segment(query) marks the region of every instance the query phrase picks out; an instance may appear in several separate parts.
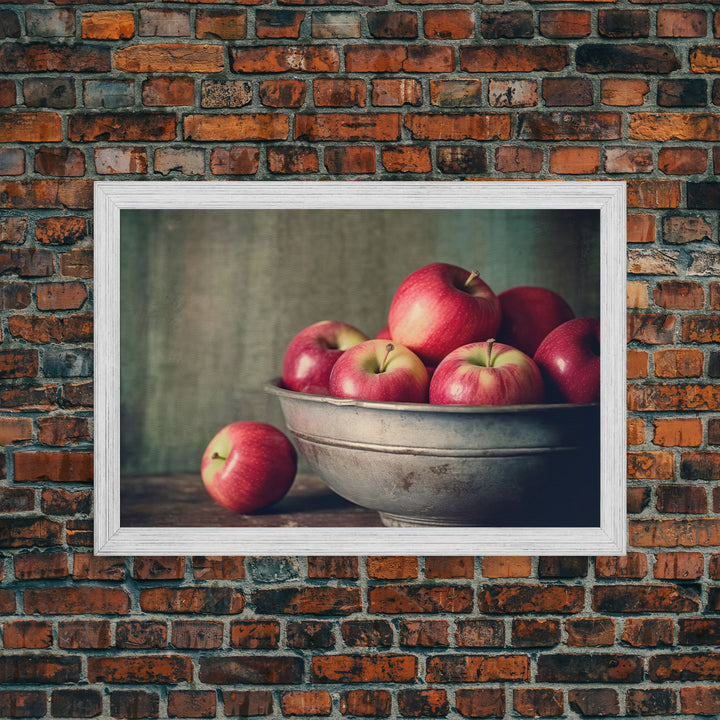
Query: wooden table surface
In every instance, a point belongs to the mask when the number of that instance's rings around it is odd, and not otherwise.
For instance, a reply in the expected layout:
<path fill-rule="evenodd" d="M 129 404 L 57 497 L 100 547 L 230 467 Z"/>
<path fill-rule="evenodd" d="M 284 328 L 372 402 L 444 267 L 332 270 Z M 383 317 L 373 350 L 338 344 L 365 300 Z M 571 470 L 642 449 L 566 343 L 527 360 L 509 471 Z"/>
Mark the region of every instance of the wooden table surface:
<path fill-rule="evenodd" d="M 350 503 L 331 491 L 316 475 L 298 474 L 288 495 L 272 507 L 251 515 L 236 514 L 216 504 L 207 493 L 199 474 L 177 474 L 173 475 L 121 477 L 121 527 L 382 527 L 378 513 Z"/>

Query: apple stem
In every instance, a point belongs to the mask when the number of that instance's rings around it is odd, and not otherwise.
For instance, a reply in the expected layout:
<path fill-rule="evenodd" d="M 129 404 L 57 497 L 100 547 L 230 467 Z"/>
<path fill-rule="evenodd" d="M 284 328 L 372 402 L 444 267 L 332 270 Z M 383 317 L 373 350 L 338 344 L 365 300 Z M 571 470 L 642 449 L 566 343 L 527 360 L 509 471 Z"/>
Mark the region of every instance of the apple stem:
<path fill-rule="evenodd" d="M 493 346 L 495 342 L 495 338 L 491 338 L 487 340 L 487 366 L 492 368 L 492 354 Z"/>
<path fill-rule="evenodd" d="M 382 362 L 379 370 L 379 374 L 385 372 L 388 360 L 389 355 L 395 348 L 391 342 L 386 345 L 386 351 Z"/>
<path fill-rule="evenodd" d="M 465 287 L 469 286 L 472 281 L 476 278 L 479 277 L 479 272 L 475 270 L 474 270 L 470 272 L 470 273 L 464 284 L 464 288 Z"/>
<path fill-rule="evenodd" d="M 212 454 L 211 459 L 219 459 L 226 460 L 227 458 L 223 456 L 222 456 L 217 452 L 216 452 Z"/>

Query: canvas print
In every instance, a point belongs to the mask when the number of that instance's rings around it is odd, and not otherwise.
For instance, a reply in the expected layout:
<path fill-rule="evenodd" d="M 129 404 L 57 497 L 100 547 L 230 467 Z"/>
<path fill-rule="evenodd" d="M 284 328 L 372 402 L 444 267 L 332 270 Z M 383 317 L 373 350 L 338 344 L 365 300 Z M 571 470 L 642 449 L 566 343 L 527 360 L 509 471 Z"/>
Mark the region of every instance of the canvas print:
<path fill-rule="evenodd" d="M 122 528 L 297 528 L 598 527 L 601 513 L 600 393 L 601 227 L 599 209 L 405 208 L 345 209 L 259 208 L 233 209 L 131 208 L 120 211 L 120 521 Z"/>

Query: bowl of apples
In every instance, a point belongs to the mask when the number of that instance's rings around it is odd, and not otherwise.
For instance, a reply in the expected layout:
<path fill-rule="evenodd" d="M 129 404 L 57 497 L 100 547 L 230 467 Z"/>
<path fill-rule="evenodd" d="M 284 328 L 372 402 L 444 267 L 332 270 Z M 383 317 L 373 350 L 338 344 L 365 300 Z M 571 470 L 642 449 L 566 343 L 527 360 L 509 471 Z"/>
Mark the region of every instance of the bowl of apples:
<path fill-rule="evenodd" d="M 385 526 L 554 526 L 570 509 L 580 525 L 596 523 L 599 504 L 599 322 L 590 318 L 573 318 L 571 309 L 549 289 L 544 304 L 535 287 L 526 289 L 531 310 L 526 333 L 510 308 L 503 316 L 502 293 L 497 297 L 475 272 L 435 262 L 410 274 L 394 294 L 388 317 L 388 327 L 372 339 L 343 322 L 321 321 L 298 333 L 285 352 L 282 376 L 266 384 L 266 391 L 278 398 L 288 430 L 305 462 L 334 492 L 354 503 L 377 511 Z M 517 308 L 522 292 L 513 294 L 512 305 Z"/>

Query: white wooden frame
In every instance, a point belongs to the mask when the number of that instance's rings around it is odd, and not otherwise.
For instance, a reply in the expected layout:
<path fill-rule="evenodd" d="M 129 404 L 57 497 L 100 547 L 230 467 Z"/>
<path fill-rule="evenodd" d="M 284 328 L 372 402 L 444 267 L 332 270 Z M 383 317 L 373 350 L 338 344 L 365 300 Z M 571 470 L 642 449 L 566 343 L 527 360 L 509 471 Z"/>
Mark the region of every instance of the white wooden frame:
<path fill-rule="evenodd" d="M 499 181 L 495 182 L 135 182 L 95 182 L 94 195 L 95 233 L 95 433 L 94 552 L 99 555 L 339 555 L 518 555 L 615 555 L 627 552 L 625 410 L 626 406 L 625 323 L 626 285 L 626 187 L 624 182 Z M 601 393 L 601 527 L 510 528 L 122 528 L 120 522 L 120 287 L 119 278 L 120 210 L 132 208 L 221 209 L 356 208 L 599 209 L 601 222 Z"/>

